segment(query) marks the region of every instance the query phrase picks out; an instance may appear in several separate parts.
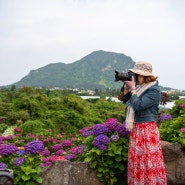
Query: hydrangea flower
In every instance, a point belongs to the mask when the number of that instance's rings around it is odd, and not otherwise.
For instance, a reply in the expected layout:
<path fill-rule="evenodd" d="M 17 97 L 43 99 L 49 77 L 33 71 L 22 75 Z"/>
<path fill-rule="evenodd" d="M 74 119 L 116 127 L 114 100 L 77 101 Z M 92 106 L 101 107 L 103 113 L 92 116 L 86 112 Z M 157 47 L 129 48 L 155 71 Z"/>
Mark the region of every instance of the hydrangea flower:
<path fill-rule="evenodd" d="M 95 126 L 94 124 L 93 131 L 94 135 L 97 136 L 101 134 L 106 134 L 108 132 L 108 128 L 104 125 L 106 124 L 96 124 Z"/>
<path fill-rule="evenodd" d="M 89 130 L 83 133 L 83 137 L 87 137 L 91 135 L 93 135 L 93 131 L 91 130 Z"/>
<path fill-rule="evenodd" d="M 107 148 L 107 146 L 110 141 L 109 137 L 103 134 L 102 134 L 98 135 L 98 136 L 94 138 L 93 143 L 93 145 L 97 148 L 101 150 L 106 150 Z"/>
<path fill-rule="evenodd" d="M 70 153 L 74 153 L 78 152 L 78 146 L 76 146 L 72 147 L 69 151 Z"/>
<path fill-rule="evenodd" d="M 61 145 L 63 146 L 61 147 L 70 147 L 72 144 L 70 140 L 64 140 Z"/>
<path fill-rule="evenodd" d="M 66 160 L 71 160 L 75 158 L 76 157 L 75 154 L 67 154 L 65 157 Z"/>
<path fill-rule="evenodd" d="M 52 149 L 55 151 L 57 151 L 61 149 L 61 144 L 56 144 L 52 146 Z"/>
<path fill-rule="evenodd" d="M 4 136 L 0 136 L 0 144 L 4 142 L 3 141 L 5 140 L 5 137 Z"/>
<path fill-rule="evenodd" d="M 0 169 L 6 169 L 7 167 L 7 165 L 5 163 L 1 162 L 0 163 Z"/>
<path fill-rule="evenodd" d="M 105 124 L 108 129 L 108 133 L 109 132 L 115 131 L 119 123 L 117 119 L 113 118 L 110 118 L 106 120 Z"/>
<path fill-rule="evenodd" d="M 92 126 L 87 126 L 89 127 L 85 127 L 79 130 L 78 132 L 83 135 L 84 133 L 92 129 Z"/>
<path fill-rule="evenodd" d="M 185 104 L 180 104 L 179 107 L 181 108 L 185 108 Z"/>
<path fill-rule="evenodd" d="M 172 118 L 171 114 L 165 113 L 167 114 L 161 114 L 159 118 L 160 123 L 161 122 L 167 120 L 171 120 Z"/>
<path fill-rule="evenodd" d="M 185 133 L 185 127 L 183 127 L 182 129 L 181 127 L 181 132 Z"/>
<path fill-rule="evenodd" d="M 50 158 L 42 158 L 42 162 L 41 166 L 44 167 L 49 166 L 53 163 L 50 161 Z"/>
<path fill-rule="evenodd" d="M 16 148 L 15 144 L 11 143 L 12 144 L 1 144 L 0 147 L 0 154 L 1 156 L 5 156 L 10 155 L 16 152 L 17 150 L 17 146 Z"/>
<path fill-rule="evenodd" d="M 61 149 L 57 151 L 56 154 L 58 156 L 62 155 L 62 153 L 63 155 L 65 151 L 62 149 Z"/>
<path fill-rule="evenodd" d="M 43 143 L 37 140 L 33 140 L 35 141 L 28 142 L 25 146 L 25 153 L 28 154 L 37 154 L 44 150 L 44 146 Z"/>
<path fill-rule="evenodd" d="M 41 153 L 41 155 L 45 157 L 50 155 L 50 151 L 48 149 L 44 149 Z"/>
<path fill-rule="evenodd" d="M 116 131 L 120 136 L 125 136 L 130 133 L 129 132 L 128 130 L 127 132 L 126 126 L 126 122 L 123 122 L 123 124 L 117 126 Z"/>
<path fill-rule="evenodd" d="M 19 128 L 14 128 L 14 131 L 17 132 L 21 132 L 21 129 Z"/>
<path fill-rule="evenodd" d="M 19 166 L 23 164 L 25 160 L 25 158 L 15 158 L 13 163 L 15 166 Z"/>
<path fill-rule="evenodd" d="M 118 141 L 119 139 L 119 135 L 117 134 L 115 134 L 111 136 L 112 141 Z"/>
<path fill-rule="evenodd" d="M 15 153 L 18 154 L 20 156 L 24 155 L 25 154 L 25 150 L 19 150 Z"/>

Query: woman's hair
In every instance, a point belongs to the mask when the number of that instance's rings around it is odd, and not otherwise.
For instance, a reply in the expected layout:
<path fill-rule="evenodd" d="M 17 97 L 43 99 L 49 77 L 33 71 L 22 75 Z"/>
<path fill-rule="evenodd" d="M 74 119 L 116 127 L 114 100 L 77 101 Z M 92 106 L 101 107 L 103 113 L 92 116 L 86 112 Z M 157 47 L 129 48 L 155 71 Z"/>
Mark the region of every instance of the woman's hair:
<path fill-rule="evenodd" d="M 156 81 L 158 77 L 156 76 L 157 77 L 153 76 L 145 76 L 144 79 L 145 83 L 147 83 L 151 82 Z"/>

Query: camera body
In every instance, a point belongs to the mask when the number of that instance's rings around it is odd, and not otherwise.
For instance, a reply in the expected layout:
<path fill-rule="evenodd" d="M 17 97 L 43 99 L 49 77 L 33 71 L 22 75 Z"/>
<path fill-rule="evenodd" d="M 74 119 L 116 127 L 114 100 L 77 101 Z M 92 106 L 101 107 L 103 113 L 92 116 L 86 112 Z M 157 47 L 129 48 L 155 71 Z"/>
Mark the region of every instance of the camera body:
<path fill-rule="evenodd" d="M 123 73 L 116 71 L 115 72 L 115 81 L 131 81 L 132 79 L 132 75 L 134 77 L 134 81 L 137 82 L 137 78 L 136 74 L 130 71 L 126 72 L 127 73 Z"/>

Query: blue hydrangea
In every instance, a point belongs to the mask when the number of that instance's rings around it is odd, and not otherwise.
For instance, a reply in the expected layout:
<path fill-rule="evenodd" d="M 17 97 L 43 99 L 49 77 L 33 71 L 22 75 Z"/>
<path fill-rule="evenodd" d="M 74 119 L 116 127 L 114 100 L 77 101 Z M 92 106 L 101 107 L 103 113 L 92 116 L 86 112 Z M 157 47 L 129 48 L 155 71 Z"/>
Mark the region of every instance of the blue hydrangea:
<path fill-rule="evenodd" d="M 67 154 L 65 157 L 66 160 L 71 160 L 75 158 L 77 156 L 74 154 Z"/>
<path fill-rule="evenodd" d="M 7 167 L 7 165 L 5 163 L 1 162 L 0 163 L 0 169 L 6 169 Z"/>
<path fill-rule="evenodd" d="M 108 128 L 103 124 L 96 124 L 95 126 L 94 124 L 93 131 L 94 135 L 97 136 L 101 134 L 106 134 L 108 132 Z"/>
<path fill-rule="evenodd" d="M 160 123 L 161 122 L 167 120 L 171 120 L 172 118 L 171 114 L 165 113 L 166 114 L 161 114 L 159 118 Z"/>
<path fill-rule="evenodd" d="M 89 131 L 85 131 L 83 134 L 83 137 L 87 137 L 91 135 L 93 135 L 93 131 L 91 130 L 87 130 Z"/>
<path fill-rule="evenodd" d="M 1 144 L 0 147 L 0 154 L 1 156 L 5 156 L 10 155 L 16 152 L 17 150 L 17 146 L 16 148 L 15 144 L 11 143 L 12 144 Z"/>
<path fill-rule="evenodd" d="M 23 164 L 25 160 L 25 158 L 15 158 L 13 163 L 15 166 L 19 166 Z"/>
<path fill-rule="evenodd" d="M 25 154 L 25 151 L 23 150 L 19 150 L 15 153 L 18 154 L 20 156 L 21 156 Z"/>
<path fill-rule="evenodd" d="M 37 154 L 44 150 L 44 146 L 42 142 L 37 140 L 33 140 L 35 141 L 28 142 L 25 146 L 25 153 L 28 154 Z"/>
<path fill-rule="evenodd" d="M 122 124 L 117 126 L 116 131 L 120 136 L 127 136 L 125 135 L 129 134 L 129 132 L 126 128 L 126 122 L 125 122 Z"/>
<path fill-rule="evenodd" d="M 94 138 L 93 143 L 94 146 L 100 150 L 106 150 L 107 148 L 107 146 L 110 141 L 109 137 L 103 134 L 102 134 L 98 135 L 98 136 Z"/>

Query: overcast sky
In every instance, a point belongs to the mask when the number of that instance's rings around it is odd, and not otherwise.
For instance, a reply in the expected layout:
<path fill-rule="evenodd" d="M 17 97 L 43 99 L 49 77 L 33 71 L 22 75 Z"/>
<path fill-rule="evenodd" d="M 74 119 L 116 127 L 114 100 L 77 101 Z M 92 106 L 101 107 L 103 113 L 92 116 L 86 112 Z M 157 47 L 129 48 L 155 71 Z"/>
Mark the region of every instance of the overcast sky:
<path fill-rule="evenodd" d="M 153 66 L 153 73 L 158 76 L 160 85 L 185 90 L 185 4 L 185 0 L 0 0 L 0 85 L 8 85 L 19 81 L 23 77 L 27 75 L 30 71 L 46 66 L 47 64 L 60 62 L 67 63 L 71 63 L 80 59 L 94 51 L 101 50 L 122 53 L 130 57 L 136 62 L 142 60 L 149 61 Z"/>

